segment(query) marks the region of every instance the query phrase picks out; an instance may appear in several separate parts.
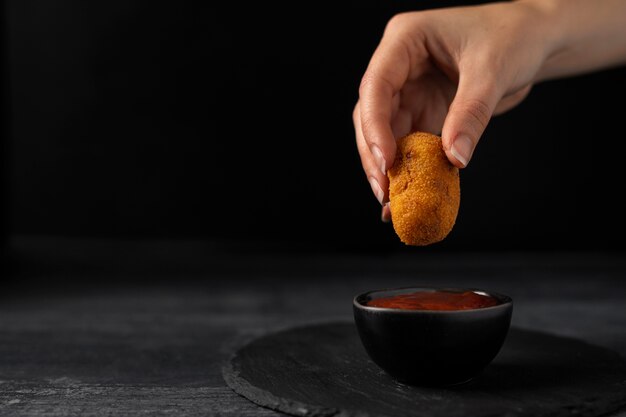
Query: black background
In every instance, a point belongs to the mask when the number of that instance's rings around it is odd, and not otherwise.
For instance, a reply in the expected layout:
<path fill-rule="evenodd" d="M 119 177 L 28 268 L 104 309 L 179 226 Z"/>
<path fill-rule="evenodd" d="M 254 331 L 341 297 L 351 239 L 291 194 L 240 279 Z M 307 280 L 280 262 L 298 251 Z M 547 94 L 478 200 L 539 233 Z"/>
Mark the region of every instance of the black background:
<path fill-rule="evenodd" d="M 419 8 L 447 6 L 460 2 L 371 1 L 298 3 L 234 2 L 15 0 L 6 2 L 5 74 L 9 81 L 5 164 L 9 233 L 13 235 L 54 235 L 88 237 L 219 239 L 231 241 L 273 241 L 293 245 L 370 250 L 398 250 L 403 247 L 389 226 L 379 222 L 379 207 L 359 166 L 351 118 L 360 78 L 389 18 L 399 12 Z M 457 225 L 447 240 L 426 250 L 507 249 L 625 249 L 624 186 L 626 70 L 622 68 L 538 85 L 520 107 L 492 121 L 469 167 L 462 171 L 462 203 Z"/>

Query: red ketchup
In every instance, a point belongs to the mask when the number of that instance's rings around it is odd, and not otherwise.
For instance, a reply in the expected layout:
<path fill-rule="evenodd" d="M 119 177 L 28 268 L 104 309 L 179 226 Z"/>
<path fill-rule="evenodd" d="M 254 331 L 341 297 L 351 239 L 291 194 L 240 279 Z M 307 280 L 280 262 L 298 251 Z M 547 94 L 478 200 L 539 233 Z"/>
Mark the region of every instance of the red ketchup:
<path fill-rule="evenodd" d="M 471 291 L 461 292 L 434 291 L 419 291 L 411 293 L 403 294 L 389 297 L 378 298 L 367 301 L 366 306 L 407 310 L 429 310 L 448 311 L 477 309 L 491 307 L 501 303 L 495 298 L 487 295 L 479 294 Z"/>

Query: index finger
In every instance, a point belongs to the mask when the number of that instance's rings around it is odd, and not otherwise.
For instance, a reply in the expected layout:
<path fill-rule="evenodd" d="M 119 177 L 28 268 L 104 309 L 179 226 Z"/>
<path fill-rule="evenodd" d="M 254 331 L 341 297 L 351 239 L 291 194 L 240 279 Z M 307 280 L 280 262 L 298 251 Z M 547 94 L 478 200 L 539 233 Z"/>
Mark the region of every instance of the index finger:
<path fill-rule="evenodd" d="M 410 52 L 404 42 L 396 39 L 387 39 L 387 34 L 376 50 L 362 79 L 359 91 L 360 101 L 360 112 L 361 126 L 364 138 L 381 171 L 386 175 L 386 171 L 391 165 L 395 157 L 396 147 L 395 140 L 391 126 L 393 99 L 394 95 L 398 93 L 407 80 L 410 72 Z"/>

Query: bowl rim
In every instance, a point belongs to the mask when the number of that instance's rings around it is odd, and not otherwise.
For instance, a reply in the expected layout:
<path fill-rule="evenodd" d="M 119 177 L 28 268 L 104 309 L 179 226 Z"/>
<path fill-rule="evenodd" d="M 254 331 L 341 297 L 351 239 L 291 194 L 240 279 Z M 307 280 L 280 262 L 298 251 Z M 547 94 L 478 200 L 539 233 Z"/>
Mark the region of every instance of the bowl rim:
<path fill-rule="evenodd" d="M 377 289 L 367 291 L 357 295 L 353 299 L 353 307 L 372 312 L 385 312 L 397 314 L 468 314 L 480 311 L 488 311 L 498 309 L 506 308 L 513 305 L 513 300 L 510 296 L 503 294 L 478 288 L 445 286 L 423 285 L 418 286 L 413 286 Z M 365 297 L 373 293 L 395 291 L 409 290 L 414 288 L 415 290 L 424 289 L 439 291 L 445 290 L 464 291 L 468 291 L 482 293 L 497 298 L 501 303 L 495 306 L 461 310 L 413 310 L 383 307 L 369 306 L 363 304 L 358 301 L 359 298 Z"/>

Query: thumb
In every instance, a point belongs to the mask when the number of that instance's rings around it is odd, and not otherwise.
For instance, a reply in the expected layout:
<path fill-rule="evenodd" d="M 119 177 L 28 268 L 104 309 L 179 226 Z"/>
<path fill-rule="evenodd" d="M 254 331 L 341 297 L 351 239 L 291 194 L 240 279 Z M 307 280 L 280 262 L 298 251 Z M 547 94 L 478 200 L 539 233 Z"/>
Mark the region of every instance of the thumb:
<path fill-rule="evenodd" d="M 460 168 L 466 167 L 471 159 L 473 152 L 491 117 L 499 100 L 499 95 L 493 79 L 481 74 L 474 76 L 470 74 L 461 74 L 457 91 L 446 117 L 442 131 L 442 138 L 444 150 L 452 164 Z"/>

